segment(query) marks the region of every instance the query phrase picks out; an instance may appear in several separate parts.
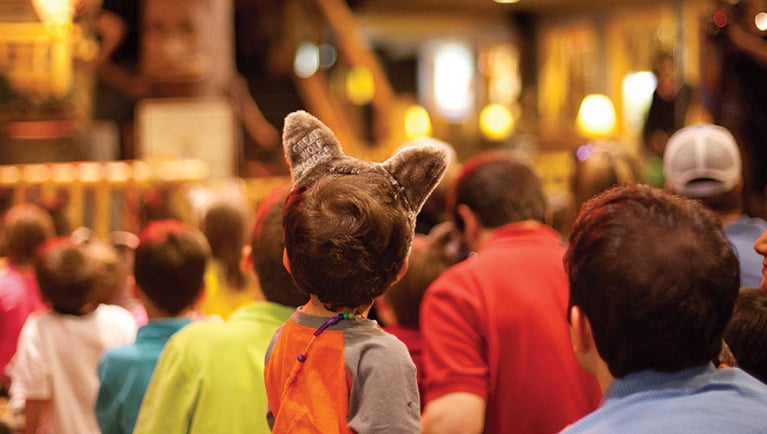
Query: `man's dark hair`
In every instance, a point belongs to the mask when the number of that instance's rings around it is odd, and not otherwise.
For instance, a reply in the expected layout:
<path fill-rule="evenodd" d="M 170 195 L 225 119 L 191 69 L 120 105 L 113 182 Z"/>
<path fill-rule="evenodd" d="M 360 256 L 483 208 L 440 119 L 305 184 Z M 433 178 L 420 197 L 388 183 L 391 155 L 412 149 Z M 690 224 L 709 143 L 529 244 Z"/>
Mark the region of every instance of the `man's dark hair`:
<path fill-rule="evenodd" d="M 697 198 L 701 203 L 713 211 L 718 212 L 735 212 L 739 213 L 743 210 L 742 199 L 742 191 L 738 188 L 735 187 L 726 191 L 708 196 Z"/>
<path fill-rule="evenodd" d="M 141 232 L 139 244 L 135 251 L 134 270 L 135 279 L 142 292 L 158 307 L 173 315 L 177 315 L 193 304 L 203 285 L 203 278 L 207 261 L 210 256 L 210 248 L 203 234 L 198 229 L 176 220 L 160 220 L 151 223 Z"/>
<path fill-rule="evenodd" d="M 495 228 L 510 223 L 531 220 L 545 222 L 546 201 L 539 178 L 530 166 L 514 159 L 504 152 L 491 152 L 474 157 L 466 162 L 455 183 L 449 202 L 449 208 L 459 229 L 463 230 L 463 223 L 457 211 L 457 206 L 462 203 L 469 207 L 477 217 L 482 225 L 487 228 Z"/>
<path fill-rule="evenodd" d="M 714 214 L 696 201 L 676 196 L 646 185 L 634 185 L 611 189 L 586 203 L 573 226 L 565 259 L 570 285 L 570 306 L 578 305 L 590 322 L 597 349 L 615 378 L 643 370 L 673 372 L 713 361 L 720 350 L 723 331 L 732 313 L 739 286 L 739 270 L 738 261 Z"/>
<path fill-rule="evenodd" d="M 763 382 L 767 384 L 767 294 L 758 288 L 742 288 L 736 301 L 732 317 L 724 333 L 724 338 L 731 350 L 739 367 Z"/>
<path fill-rule="evenodd" d="M 261 290 L 267 300 L 283 305 L 296 307 L 305 304 L 309 298 L 307 294 L 299 290 L 288 272 L 283 265 L 284 237 L 282 225 L 282 214 L 285 201 L 290 191 L 290 184 L 283 184 L 272 189 L 260 204 L 257 210 L 254 226 L 252 233 L 251 254 L 254 269 L 260 285 Z"/>
<path fill-rule="evenodd" d="M 300 289 L 310 294 L 315 294 L 328 310 L 335 311 L 343 307 L 354 308 L 370 304 L 395 281 L 406 260 L 414 230 L 411 217 L 404 209 L 397 189 L 382 172 L 369 172 L 364 176 L 328 175 L 309 186 L 296 189 L 290 195 L 285 206 L 284 219 L 285 242 L 292 275 Z"/>
<path fill-rule="evenodd" d="M 85 247 L 74 243 L 67 237 L 58 237 L 47 240 L 40 248 L 40 252 L 35 263 L 35 274 L 42 297 L 50 302 L 54 310 L 60 313 L 74 315 L 80 315 L 82 309 L 88 302 L 97 303 L 92 297 L 96 275 L 96 265 L 90 258 Z"/>

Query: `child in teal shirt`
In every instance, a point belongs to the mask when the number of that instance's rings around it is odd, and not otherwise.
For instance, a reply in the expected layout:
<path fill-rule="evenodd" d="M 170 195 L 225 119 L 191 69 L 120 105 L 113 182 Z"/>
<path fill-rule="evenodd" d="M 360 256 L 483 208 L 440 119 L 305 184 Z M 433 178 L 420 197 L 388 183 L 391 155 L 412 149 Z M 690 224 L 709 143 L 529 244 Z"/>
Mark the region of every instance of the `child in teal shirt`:
<path fill-rule="evenodd" d="M 146 308 L 149 323 L 139 329 L 135 343 L 108 351 L 101 360 L 98 372 L 100 384 L 95 410 L 102 434 L 132 433 L 143 397 L 166 341 L 177 331 L 192 321 L 186 314 L 200 294 L 203 283 L 203 273 L 210 254 L 210 249 L 204 235 L 195 228 L 174 220 L 165 220 L 150 224 L 142 233 L 135 254 L 134 272 L 136 283 L 135 288 L 136 296 Z"/>

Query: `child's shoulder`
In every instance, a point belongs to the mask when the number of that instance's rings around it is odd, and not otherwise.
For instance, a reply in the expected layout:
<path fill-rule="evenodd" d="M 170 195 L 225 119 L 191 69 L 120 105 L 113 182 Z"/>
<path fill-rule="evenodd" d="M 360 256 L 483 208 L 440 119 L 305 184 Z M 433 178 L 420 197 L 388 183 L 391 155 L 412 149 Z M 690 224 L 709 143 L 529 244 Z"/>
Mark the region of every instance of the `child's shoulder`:
<path fill-rule="evenodd" d="M 105 304 L 101 304 L 95 309 L 96 316 L 100 321 L 123 322 L 129 322 L 135 325 L 136 321 L 134 316 L 130 311 L 119 305 Z"/>

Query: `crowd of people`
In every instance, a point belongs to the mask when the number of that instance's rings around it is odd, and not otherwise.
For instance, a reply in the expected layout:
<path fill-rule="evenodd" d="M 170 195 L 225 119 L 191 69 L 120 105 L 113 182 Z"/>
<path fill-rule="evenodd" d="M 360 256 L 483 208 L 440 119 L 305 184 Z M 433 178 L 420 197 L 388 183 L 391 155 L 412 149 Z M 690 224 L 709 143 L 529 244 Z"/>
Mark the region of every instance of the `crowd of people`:
<path fill-rule="evenodd" d="M 432 139 L 414 140 L 380 163 L 349 157 L 331 130 L 311 114 L 299 110 L 286 118 L 282 142 L 292 181 L 274 188 L 258 205 L 253 217 L 226 200 L 210 204 L 198 226 L 167 218 L 149 221 L 133 241 L 105 242 L 80 229 L 70 236 L 56 236 L 50 214 L 32 204 L 18 204 L 5 213 L 2 225 L 4 261 L 0 282 L 2 390 L 30 433 L 396 432 L 403 433 L 706 432 L 763 432 L 767 424 L 767 223 L 744 215 L 740 193 L 743 185 L 740 153 L 734 137 L 724 127 L 708 124 L 686 126 L 671 135 L 663 152 L 664 188 L 643 184 L 632 167 L 609 150 L 595 150 L 576 171 L 579 213 L 565 233 L 555 230 L 541 182 L 533 166 L 504 151 L 485 152 L 462 163 L 454 176 L 455 156 L 449 145 Z M 425 226 L 418 216 L 428 201 L 445 204 Z"/>

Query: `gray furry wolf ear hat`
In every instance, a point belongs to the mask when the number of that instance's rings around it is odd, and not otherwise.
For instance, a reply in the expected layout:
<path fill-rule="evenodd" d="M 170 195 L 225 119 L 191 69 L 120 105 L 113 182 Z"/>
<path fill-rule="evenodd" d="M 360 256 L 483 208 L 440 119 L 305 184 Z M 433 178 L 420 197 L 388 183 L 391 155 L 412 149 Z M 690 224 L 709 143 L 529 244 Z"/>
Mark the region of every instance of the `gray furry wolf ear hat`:
<path fill-rule="evenodd" d="M 294 188 L 307 187 L 323 177 L 332 174 L 344 174 L 352 176 L 365 176 L 366 173 L 379 172 L 387 176 L 399 194 L 399 201 L 412 223 L 426 200 L 442 178 L 449 164 L 451 148 L 446 144 L 437 140 L 428 138 L 414 140 L 405 144 L 387 160 L 381 163 L 364 161 L 344 154 L 340 143 L 331 130 L 319 120 L 305 111 L 296 111 L 286 116 L 283 134 L 283 144 L 285 156 L 291 171 Z"/>

